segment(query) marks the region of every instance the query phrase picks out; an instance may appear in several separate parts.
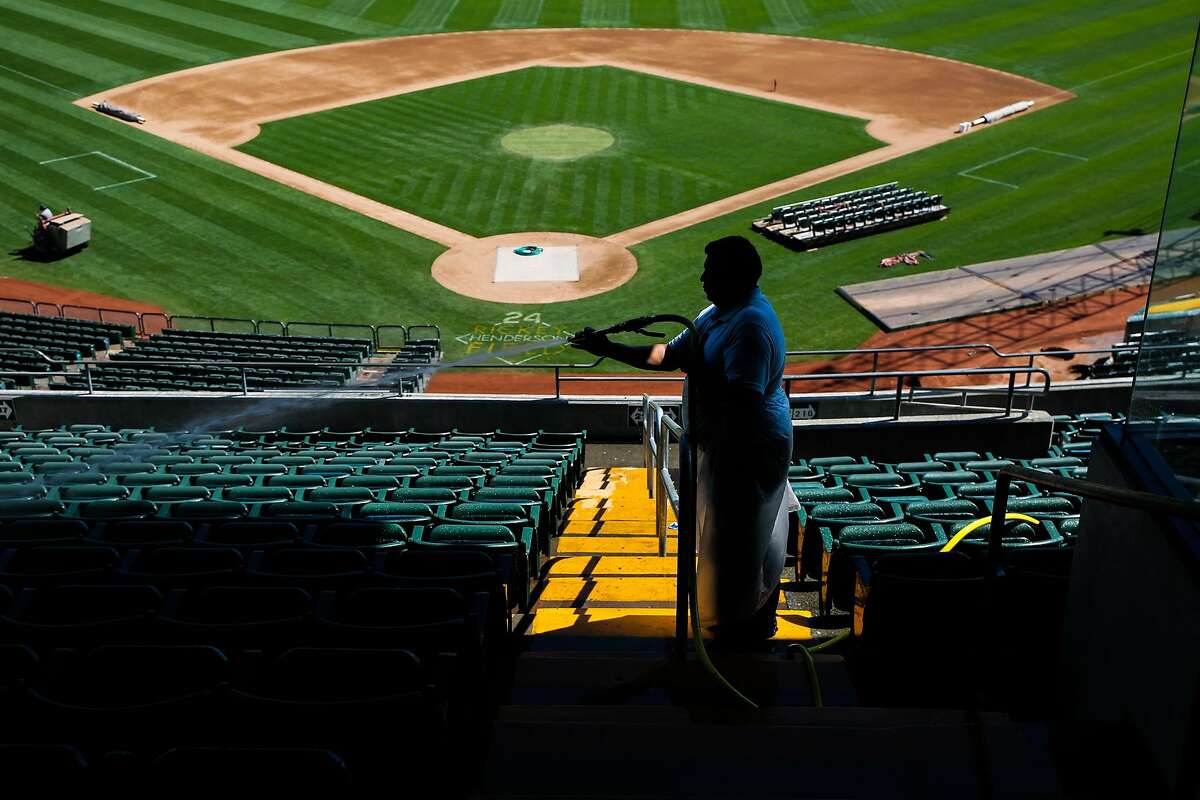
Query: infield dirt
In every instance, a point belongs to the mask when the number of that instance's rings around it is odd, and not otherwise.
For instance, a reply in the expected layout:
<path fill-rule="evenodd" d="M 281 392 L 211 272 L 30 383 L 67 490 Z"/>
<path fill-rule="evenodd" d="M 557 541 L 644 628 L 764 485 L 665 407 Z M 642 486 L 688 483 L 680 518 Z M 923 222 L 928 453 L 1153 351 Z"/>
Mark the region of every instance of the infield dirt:
<path fill-rule="evenodd" d="M 277 52 L 217 63 L 147 79 L 75 101 L 85 107 L 102 98 L 145 115 L 147 131 L 467 254 L 480 252 L 475 237 L 233 149 L 257 135 L 260 124 L 535 65 L 566 66 L 611 65 L 868 120 L 867 131 L 887 146 L 605 237 L 612 246 L 622 248 L 948 140 L 958 122 L 1018 100 L 1034 99 L 1036 110 L 1070 98 L 1071 94 L 1040 82 L 983 67 L 927 55 L 857 44 L 783 36 L 713 31 L 633 29 L 542 29 L 467 32 L 366 40 Z M 491 284 L 492 261 L 463 258 L 456 267 L 453 280 L 438 278 L 446 288 L 480 299 L 512 301 L 500 284 Z M 539 302 L 570 300 L 593 294 L 596 285 L 565 284 Z M 623 269 L 602 282 L 607 290 L 621 284 L 635 272 L 624 258 L 611 260 Z M 579 236 L 581 246 L 595 240 Z"/>

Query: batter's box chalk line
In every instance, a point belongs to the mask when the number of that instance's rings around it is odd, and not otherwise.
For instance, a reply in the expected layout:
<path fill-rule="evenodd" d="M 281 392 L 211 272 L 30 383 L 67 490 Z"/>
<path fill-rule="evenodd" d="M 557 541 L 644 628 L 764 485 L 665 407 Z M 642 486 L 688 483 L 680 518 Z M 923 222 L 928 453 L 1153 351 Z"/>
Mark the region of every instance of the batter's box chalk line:
<path fill-rule="evenodd" d="M 957 173 L 961 176 L 992 184 L 999 185 L 1011 189 L 1020 189 L 1018 185 L 973 174 L 971 173 L 1029 152 L 1037 152 L 1068 159 L 1086 162 L 1091 159 L 1076 155 L 1038 147 L 1026 147 L 1014 151 L 1003 156 L 970 167 Z"/>
<path fill-rule="evenodd" d="M 38 165 L 43 165 L 72 160 L 89 156 L 98 156 L 138 173 L 141 177 L 104 185 L 92 187 L 94 191 L 105 190 L 156 178 L 156 175 L 98 150 L 41 161 Z"/>

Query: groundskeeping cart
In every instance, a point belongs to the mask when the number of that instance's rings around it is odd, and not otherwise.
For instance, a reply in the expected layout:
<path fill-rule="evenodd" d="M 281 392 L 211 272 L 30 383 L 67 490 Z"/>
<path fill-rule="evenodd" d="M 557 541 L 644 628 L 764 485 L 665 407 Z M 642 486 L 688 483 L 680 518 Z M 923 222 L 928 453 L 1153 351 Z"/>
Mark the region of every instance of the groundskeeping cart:
<path fill-rule="evenodd" d="M 91 240 L 91 220 L 82 214 L 68 211 L 51 217 L 44 225 L 39 225 L 33 232 L 33 245 L 38 252 L 51 256 L 62 256 L 86 247 Z"/>

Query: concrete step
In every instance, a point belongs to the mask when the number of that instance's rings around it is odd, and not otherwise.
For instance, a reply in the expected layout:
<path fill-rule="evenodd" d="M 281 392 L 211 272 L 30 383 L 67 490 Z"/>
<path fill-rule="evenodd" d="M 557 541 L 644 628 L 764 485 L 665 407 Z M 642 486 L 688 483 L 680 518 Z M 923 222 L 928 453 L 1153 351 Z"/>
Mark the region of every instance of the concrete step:
<path fill-rule="evenodd" d="M 930 799 L 1058 797 L 1059 793 L 1044 726 L 1014 723 L 1001 716 L 935 711 L 884 709 L 772 709 L 758 713 L 648 706 L 514 706 L 504 708 L 495 724 L 482 795 L 486 798 L 785 798 L 923 798 Z"/>

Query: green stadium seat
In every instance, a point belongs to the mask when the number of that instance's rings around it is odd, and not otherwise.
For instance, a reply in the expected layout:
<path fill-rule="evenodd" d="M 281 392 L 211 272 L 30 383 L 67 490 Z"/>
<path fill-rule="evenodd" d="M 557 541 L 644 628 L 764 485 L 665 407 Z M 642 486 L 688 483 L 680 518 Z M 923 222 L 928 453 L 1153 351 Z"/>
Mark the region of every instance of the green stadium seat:
<path fill-rule="evenodd" d="M 937 552 L 948 541 L 939 526 L 925 529 L 906 522 L 895 522 L 869 525 L 849 525 L 842 528 L 835 539 L 829 528 L 820 528 L 823 549 L 819 596 L 823 611 L 828 614 L 835 606 L 848 611 L 853 609 L 854 569 L 850 559 L 856 556 L 870 559 L 891 553 Z"/>
<path fill-rule="evenodd" d="M 127 487 L 113 484 L 103 484 L 101 485 L 88 485 L 66 486 L 58 490 L 59 498 L 65 501 L 72 502 L 106 499 L 125 499 L 129 497 L 130 491 Z"/>
<path fill-rule="evenodd" d="M 115 499 L 107 500 L 97 500 L 81 504 L 77 513 L 82 517 L 88 519 L 140 519 L 154 516 L 159 508 L 152 502 L 141 500 Z"/>
<path fill-rule="evenodd" d="M 235 519 L 247 516 L 250 509 L 243 503 L 231 500 L 215 499 L 213 500 L 203 500 L 174 505 L 170 507 L 170 513 L 172 517 L 200 520 L 227 519 Z"/>
<path fill-rule="evenodd" d="M 354 509 L 355 518 L 386 521 L 394 521 L 412 525 L 428 524 L 432 521 L 433 513 L 429 506 L 423 503 L 415 502 L 399 502 L 386 501 L 369 503 L 358 506 Z"/>
<path fill-rule="evenodd" d="M 232 473 L 238 475 L 263 476 L 278 476 L 288 474 L 289 468 L 281 464 L 251 463 L 233 465 L 231 469 Z"/>
<path fill-rule="evenodd" d="M 401 487 L 400 478 L 394 475 L 378 474 L 371 474 L 367 475 L 353 475 L 342 478 L 338 485 L 342 487 L 363 487 L 378 490 L 389 490 Z"/>
<path fill-rule="evenodd" d="M 265 505 L 262 510 L 262 515 L 271 519 L 290 518 L 298 518 L 309 519 L 338 517 L 339 513 L 338 505 L 332 502 L 322 502 L 303 500 L 295 500 L 286 502 Z"/>
<path fill-rule="evenodd" d="M 337 505 L 354 505 L 376 501 L 376 493 L 366 487 L 337 486 L 308 489 L 303 498 L 308 501 L 333 503 Z"/>
<path fill-rule="evenodd" d="M 141 498 L 158 503 L 176 503 L 212 499 L 212 489 L 202 486 L 190 485 L 188 486 L 158 486 L 146 487 L 141 490 Z"/>
<path fill-rule="evenodd" d="M 133 488 L 140 487 L 163 486 L 175 486 L 181 483 L 181 477 L 177 474 L 154 472 L 156 473 L 135 473 L 127 475 L 118 476 L 117 481 L 120 485 Z"/>
<path fill-rule="evenodd" d="M 312 543 L 325 546 L 344 548 L 403 548 L 407 543 L 408 535 L 404 525 L 395 522 L 364 520 L 330 522 L 321 526 L 313 534 Z"/>
<path fill-rule="evenodd" d="M 267 477 L 266 481 L 266 485 L 271 486 L 281 486 L 296 489 L 313 488 L 326 486 L 328 482 L 325 477 L 318 475 L 276 475 Z"/>
<path fill-rule="evenodd" d="M 47 487 L 39 481 L 0 485 L 0 500 L 15 500 L 35 499 L 45 497 L 48 492 Z"/>
<path fill-rule="evenodd" d="M 255 484 L 255 476 L 227 473 L 217 473 L 215 474 L 206 474 L 193 476 L 190 481 L 190 485 L 205 487 L 211 489 L 223 489 L 233 487 L 246 487 Z"/>

